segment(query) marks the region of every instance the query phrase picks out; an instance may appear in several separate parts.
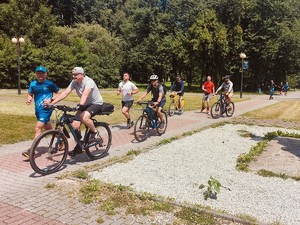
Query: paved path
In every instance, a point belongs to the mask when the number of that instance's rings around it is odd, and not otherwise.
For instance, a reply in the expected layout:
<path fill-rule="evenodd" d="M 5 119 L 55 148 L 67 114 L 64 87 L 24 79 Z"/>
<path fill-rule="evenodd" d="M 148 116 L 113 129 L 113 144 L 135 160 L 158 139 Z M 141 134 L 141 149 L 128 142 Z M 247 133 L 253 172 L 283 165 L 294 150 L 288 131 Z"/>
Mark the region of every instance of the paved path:
<path fill-rule="evenodd" d="M 32 141 L 28 141 L 10 145 L 5 145 L 0 147 L 0 175 L 1 179 L 0 186 L 0 225 L 11 224 L 97 224 L 97 218 L 102 217 L 106 222 L 102 224 L 140 224 L 132 218 L 124 218 L 119 215 L 111 216 L 110 217 L 99 211 L 92 205 L 83 205 L 76 200 L 72 199 L 62 195 L 56 191 L 47 190 L 44 186 L 49 183 L 56 181 L 56 177 L 67 171 L 79 169 L 86 165 L 105 162 L 113 157 L 119 157 L 125 155 L 128 151 L 148 147 L 164 139 L 179 135 L 185 132 L 190 131 L 222 121 L 229 120 L 230 118 L 221 118 L 216 120 L 209 118 L 206 114 L 200 113 L 196 111 L 185 112 L 182 116 L 175 115 L 169 119 L 168 126 L 166 134 L 159 136 L 153 136 L 143 143 L 139 143 L 134 140 L 133 129 L 124 129 L 125 124 L 111 126 L 113 133 L 113 142 L 108 156 L 102 159 L 95 161 L 91 161 L 85 153 L 75 157 L 75 159 L 68 158 L 67 162 L 64 169 L 54 174 L 46 176 L 41 176 L 33 172 L 28 162 L 24 161 L 21 152 L 31 146 Z M 237 103 L 236 108 L 235 116 L 275 103 L 279 100 L 290 98 L 298 98 L 299 92 L 294 93 L 290 92 L 288 97 L 275 96 L 275 100 L 269 101 L 266 95 L 255 96 L 248 101 Z"/>

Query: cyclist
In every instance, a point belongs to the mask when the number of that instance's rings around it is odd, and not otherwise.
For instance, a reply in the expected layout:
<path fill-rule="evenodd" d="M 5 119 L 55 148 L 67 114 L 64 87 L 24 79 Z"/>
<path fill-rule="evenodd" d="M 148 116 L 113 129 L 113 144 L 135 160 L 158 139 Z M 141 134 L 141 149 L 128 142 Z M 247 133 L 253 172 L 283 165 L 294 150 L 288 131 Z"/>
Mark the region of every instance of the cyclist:
<path fill-rule="evenodd" d="M 272 100 L 273 98 L 274 93 L 275 89 L 276 85 L 277 86 L 272 79 L 271 81 L 270 79 L 270 83 L 268 87 L 269 87 L 270 93 L 269 100 Z"/>
<path fill-rule="evenodd" d="M 35 128 L 35 134 L 34 139 L 41 134 L 43 128 L 46 130 L 52 129 L 51 123 L 49 123 L 52 112 L 52 110 L 44 108 L 43 102 L 48 99 L 52 99 L 53 93 L 57 93 L 56 98 L 60 94 L 59 89 L 57 85 L 51 81 L 46 79 L 48 73 L 46 68 L 42 66 L 37 66 L 35 72 L 37 79 L 33 80 L 30 84 L 28 89 L 28 93 L 26 103 L 27 105 L 31 104 L 33 99 L 35 103 L 35 113 L 37 121 Z M 24 157 L 29 158 L 29 150 L 25 150 L 22 154 Z"/>
<path fill-rule="evenodd" d="M 95 127 L 91 118 L 101 112 L 102 112 L 102 108 L 103 100 L 99 90 L 95 83 L 90 77 L 86 76 L 84 71 L 82 67 L 75 67 L 72 71 L 72 75 L 73 79 L 67 88 L 56 98 L 51 101 L 51 104 L 55 104 L 64 99 L 75 89 L 76 93 L 80 97 L 80 101 L 77 106 L 78 110 L 75 115 L 72 125 L 75 130 L 75 132 L 80 139 L 81 137 L 79 129 L 82 122 L 84 124 L 91 130 L 91 135 L 89 141 L 93 142 L 97 140 L 96 137 L 97 131 Z M 78 154 L 82 153 L 82 150 L 76 146 L 74 150 L 68 153 L 70 156 L 74 156 Z M 50 104 L 45 102 L 46 106 Z"/>
<path fill-rule="evenodd" d="M 134 94 L 138 93 L 138 89 L 135 84 L 130 81 L 130 76 L 127 72 L 123 74 L 123 81 L 119 83 L 117 94 L 118 96 L 121 92 L 122 94 L 122 112 L 125 117 L 126 117 L 127 121 L 127 127 L 128 129 L 132 127 L 134 123 L 131 120 L 130 116 L 129 111 L 132 105 L 134 100 L 133 95 Z"/>
<path fill-rule="evenodd" d="M 164 93 L 163 86 L 159 83 L 158 76 L 156 75 L 151 75 L 150 78 L 151 83 L 148 86 L 145 93 L 144 92 L 138 100 L 138 102 L 141 102 L 147 95 L 147 94 L 151 92 L 152 94 L 152 99 L 150 103 L 151 106 L 153 104 L 159 107 L 157 111 L 160 118 L 162 122 L 161 123 L 161 128 L 165 127 L 164 126 L 165 121 L 164 120 L 163 113 L 161 112 L 166 102 L 165 94 Z"/>
<path fill-rule="evenodd" d="M 231 101 L 232 96 L 233 98 L 233 84 L 230 80 L 230 75 L 226 75 L 224 78 L 224 82 L 221 85 L 216 91 L 215 94 L 216 94 L 222 89 L 224 89 L 224 95 L 226 99 L 226 100 L 229 104 Z"/>
<path fill-rule="evenodd" d="M 212 97 L 212 96 L 215 91 L 215 86 L 213 82 L 211 80 L 211 76 L 207 76 L 207 78 L 206 82 L 203 83 L 202 88 L 202 89 L 204 92 L 202 99 L 202 103 L 201 112 L 200 110 L 201 114 L 205 108 L 205 102 L 207 102 L 207 106 L 206 109 L 207 109 L 206 113 L 209 113 L 210 104 L 209 102 Z"/>
<path fill-rule="evenodd" d="M 178 104 L 179 111 L 181 111 L 182 105 L 182 101 L 184 93 L 184 83 L 181 79 L 181 77 L 182 76 L 178 75 L 177 74 L 176 79 L 173 83 L 170 89 L 170 92 L 175 91 L 175 92 L 179 97 L 179 106 Z"/>

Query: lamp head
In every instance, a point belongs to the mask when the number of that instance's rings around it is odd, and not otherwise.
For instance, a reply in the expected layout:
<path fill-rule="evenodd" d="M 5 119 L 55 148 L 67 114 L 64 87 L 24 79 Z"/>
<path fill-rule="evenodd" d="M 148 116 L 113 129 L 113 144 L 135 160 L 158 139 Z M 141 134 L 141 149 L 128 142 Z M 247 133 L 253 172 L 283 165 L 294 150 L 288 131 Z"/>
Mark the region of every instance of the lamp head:
<path fill-rule="evenodd" d="M 241 59 L 245 59 L 247 57 L 245 53 L 241 52 L 239 56 L 240 56 Z"/>
<path fill-rule="evenodd" d="M 14 36 L 11 40 L 13 44 L 17 44 L 18 42 L 17 38 L 15 37 Z"/>
<path fill-rule="evenodd" d="M 26 40 L 22 37 L 19 38 L 19 43 L 24 43 L 25 41 Z"/>

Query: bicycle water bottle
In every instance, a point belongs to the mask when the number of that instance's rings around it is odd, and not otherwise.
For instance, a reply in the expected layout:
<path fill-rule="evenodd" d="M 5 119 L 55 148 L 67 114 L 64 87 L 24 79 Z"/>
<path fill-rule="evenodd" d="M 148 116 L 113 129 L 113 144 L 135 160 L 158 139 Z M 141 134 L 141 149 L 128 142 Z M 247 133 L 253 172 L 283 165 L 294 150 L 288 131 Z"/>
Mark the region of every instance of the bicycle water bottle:
<path fill-rule="evenodd" d="M 150 118 L 153 124 L 153 127 L 156 128 L 157 126 L 154 118 L 153 117 L 152 111 L 150 107 L 147 105 L 146 107 L 146 111 Z"/>

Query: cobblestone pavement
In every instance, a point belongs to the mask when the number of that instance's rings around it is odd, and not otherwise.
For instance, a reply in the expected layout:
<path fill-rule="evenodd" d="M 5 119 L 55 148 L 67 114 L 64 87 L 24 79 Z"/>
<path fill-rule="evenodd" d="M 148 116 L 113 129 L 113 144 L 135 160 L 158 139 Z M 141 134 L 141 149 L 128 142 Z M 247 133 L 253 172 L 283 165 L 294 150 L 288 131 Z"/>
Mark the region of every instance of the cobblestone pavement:
<path fill-rule="evenodd" d="M 0 175 L 1 179 L 0 186 L 0 225 L 9 224 L 95 224 L 99 224 L 95 221 L 100 217 L 104 219 L 104 224 L 151 224 L 143 218 L 124 217 L 120 215 L 108 216 L 96 209 L 96 206 L 90 205 L 87 206 L 79 203 L 77 199 L 72 199 L 57 192 L 49 190 L 44 187 L 46 184 L 56 181 L 56 177 L 67 171 L 76 170 L 81 168 L 86 165 L 104 162 L 114 157 L 119 157 L 125 155 L 128 151 L 148 147 L 162 140 L 218 122 L 231 119 L 226 117 L 215 120 L 197 110 L 186 112 L 182 116 L 176 115 L 169 118 L 167 132 L 161 136 L 153 136 L 143 143 L 139 143 L 134 140 L 133 129 L 124 129 L 126 124 L 112 125 L 113 140 L 109 155 L 102 159 L 95 161 L 91 161 L 86 154 L 79 155 L 74 158 L 68 158 L 64 168 L 57 173 L 46 176 L 41 176 L 33 171 L 30 166 L 28 161 L 24 161 L 21 152 L 30 147 L 33 141 L 29 141 L 8 145 L 0 146 Z M 236 111 L 234 117 L 246 112 L 272 104 L 276 103 L 278 100 L 269 101 L 267 95 L 255 96 L 249 100 L 244 102 L 236 103 Z M 293 98 L 298 97 L 298 93 L 290 92 L 288 98 Z M 278 99 L 288 99 L 285 97 L 278 97 Z"/>

